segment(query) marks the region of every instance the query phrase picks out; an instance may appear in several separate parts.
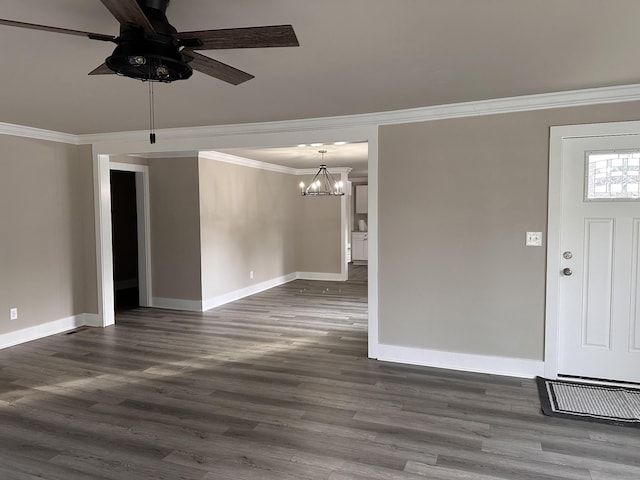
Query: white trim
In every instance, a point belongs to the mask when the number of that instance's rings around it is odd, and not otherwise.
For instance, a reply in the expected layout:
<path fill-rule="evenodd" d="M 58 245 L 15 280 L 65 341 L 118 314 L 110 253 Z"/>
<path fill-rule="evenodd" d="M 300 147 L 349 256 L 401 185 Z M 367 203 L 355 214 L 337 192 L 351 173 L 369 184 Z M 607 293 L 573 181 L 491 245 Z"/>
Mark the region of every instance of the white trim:
<path fill-rule="evenodd" d="M 555 137 L 558 140 L 577 138 L 600 137 L 607 136 L 615 136 L 636 135 L 640 134 L 640 121 L 623 121 L 619 122 L 613 122 L 575 125 L 551 126 L 551 137 Z"/>
<path fill-rule="evenodd" d="M 231 164 L 268 171 L 296 175 L 296 170 L 288 167 L 272 164 L 265 162 L 249 159 L 242 157 L 215 151 L 203 151 L 199 153 L 199 157 Z"/>
<path fill-rule="evenodd" d="M 110 170 L 135 172 L 136 190 L 137 226 L 138 240 L 139 302 L 140 306 L 151 306 L 153 297 L 152 292 L 152 272 L 151 237 L 149 167 L 145 165 L 130 164 L 115 162 L 110 162 Z"/>
<path fill-rule="evenodd" d="M 82 314 L 82 315 L 84 319 L 84 326 L 97 327 L 101 328 L 102 324 L 100 318 L 98 314 L 91 313 L 84 313 L 86 314 Z"/>
<path fill-rule="evenodd" d="M 312 272 L 297 272 L 297 279 L 305 280 L 328 281 L 346 281 L 342 273 L 334 273 Z"/>
<path fill-rule="evenodd" d="M 213 151 L 201 151 L 198 157 L 246 167 L 275 172 L 293 175 L 314 175 L 318 172 L 318 168 L 297 169 L 246 158 L 221 152 Z M 349 174 L 353 169 L 349 167 L 334 167 L 330 169 L 331 173 Z"/>
<path fill-rule="evenodd" d="M 152 301 L 153 303 L 152 307 L 156 308 L 185 311 L 202 312 L 203 310 L 203 302 L 200 300 L 188 300 L 168 298 L 158 297 L 153 297 Z"/>
<path fill-rule="evenodd" d="M 202 306 L 203 312 L 223 305 L 264 291 L 284 284 L 292 281 L 298 278 L 297 273 L 293 273 L 288 275 L 279 277 L 253 285 L 202 301 Z"/>
<path fill-rule="evenodd" d="M 550 134 L 548 193 L 547 255 L 546 276 L 545 347 L 545 377 L 549 379 L 557 378 L 558 365 L 559 317 L 559 291 L 560 285 L 559 281 L 560 263 L 560 229 L 562 214 L 562 147 L 563 139 L 557 127 L 551 127 Z"/>
<path fill-rule="evenodd" d="M 76 135 L 24 126 L 0 122 L 0 134 L 9 135 L 28 138 L 32 139 L 49 141 L 75 145 L 81 144 L 80 137 Z"/>
<path fill-rule="evenodd" d="M 158 130 L 157 134 L 162 141 L 203 139 L 209 137 L 313 131 L 319 129 L 365 127 L 419 122 L 547 109 L 630 102 L 640 100 L 640 84 L 625 85 L 529 95 L 456 103 L 383 112 L 283 121 L 165 129 Z M 4 134 L 77 145 L 84 145 L 100 143 L 125 142 L 143 143 L 149 136 L 147 130 L 77 135 L 0 122 L 0 134 Z"/>
<path fill-rule="evenodd" d="M 110 163 L 108 155 L 94 153 L 93 163 L 94 179 L 94 190 L 95 214 L 97 281 L 98 312 L 101 322 L 101 326 L 105 327 L 115 324 L 112 242 L 111 207 L 110 182 Z"/>
<path fill-rule="evenodd" d="M 544 370 L 544 361 L 515 358 L 500 357 L 450 352 L 379 344 L 377 360 L 440 368 L 523 378 L 532 378 L 543 375 Z"/>
<path fill-rule="evenodd" d="M 127 163 L 115 162 L 110 161 L 110 170 L 124 171 L 144 173 L 148 173 L 149 169 L 148 165 L 132 164 Z"/>
<path fill-rule="evenodd" d="M 367 237 L 368 245 L 367 265 L 368 275 L 368 356 L 376 359 L 378 351 L 379 334 L 378 303 L 378 267 L 379 263 L 378 248 L 378 194 L 379 190 L 378 141 L 378 136 L 376 135 L 369 138 L 368 151 L 368 233 Z"/>
<path fill-rule="evenodd" d="M 350 179 L 350 183 L 354 185 L 359 184 L 367 184 L 368 182 L 368 177 L 351 177 Z"/>
<path fill-rule="evenodd" d="M 526 111 L 583 106 L 608 103 L 620 103 L 640 100 L 640 84 L 626 85 L 587 89 L 466 102 L 383 112 L 285 121 L 167 129 L 157 130 L 158 137 L 164 142 L 171 140 L 208 138 L 219 136 L 226 136 L 260 134 L 271 134 L 320 130 L 328 128 L 342 128 L 365 127 L 408 123 Z M 77 143 L 88 144 L 124 141 L 129 142 L 140 142 L 147 139 L 148 130 L 85 135 L 77 136 Z"/>
<path fill-rule="evenodd" d="M 349 196 L 345 194 L 341 198 L 341 242 L 340 247 L 341 251 L 340 255 L 341 277 L 340 281 L 344 281 L 348 280 L 348 258 L 347 251 L 350 243 L 349 206 L 350 208 Z M 340 172 L 340 180 L 344 185 L 348 185 L 348 175 L 352 168 L 347 168 L 348 171 L 344 171 Z"/>
<path fill-rule="evenodd" d="M 84 326 L 99 326 L 100 323 L 97 314 L 81 314 L 57 320 L 11 332 L 0 335 L 0 349 L 6 348 L 60 333 Z"/>
<path fill-rule="evenodd" d="M 559 315 L 561 255 L 562 192 L 562 172 L 564 145 L 564 141 L 573 138 L 634 135 L 640 135 L 640 121 L 635 121 L 561 126 L 550 127 L 548 209 L 547 244 L 545 335 L 545 377 L 551 379 L 558 378 L 559 331 L 560 323 Z"/>
<path fill-rule="evenodd" d="M 153 299 L 153 307 L 176 310 L 203 312 L 241 299 L 264 291 L 290 282 L 299 279 L 309 280 L 342 281 L 342 275 L 337 273 L 303 272 L 295 272 L 290 274 L 252 285 L 201 301 L 199 300 L 189 300 L 155 297 Z"/>
<path fill-rule="evenodd" d="M 127 156 L 131 158 L 135 158 L 147 160 L 154 159 L 162 159 L 193 158 L 197 158 L 199 153 L 198 151 L 179 151 L 175 152 L 169 152 L 147 153 L 146 152 L 135 154 L 127 154 Z"/>

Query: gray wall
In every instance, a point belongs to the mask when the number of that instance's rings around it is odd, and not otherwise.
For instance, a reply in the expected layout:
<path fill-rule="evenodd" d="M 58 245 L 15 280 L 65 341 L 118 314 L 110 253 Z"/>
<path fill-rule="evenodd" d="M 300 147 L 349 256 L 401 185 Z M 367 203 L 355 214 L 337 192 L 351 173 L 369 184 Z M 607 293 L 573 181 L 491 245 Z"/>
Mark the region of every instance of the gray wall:
<path fill-rule="evenodd" d="M 560 109 L 380 127 L 379 244 L 379 272 L 380 340 L 383 344 L 540 360 L 543 354 L 545 263 L 545 248 L 524 248 L 524 231 L 546 231 L 549 126 L 556 125 L 633 120 L 640 118 L 640 103 Z M 198 158 L 157 159 L 150 162 L 151 181 L 154 277 L 154 297 L 202 300 L 202 277 L 206 275 L 206 295 L 219 295 L 249 284 L 247 270 L 254 269 L 257 281 L 293 271 L 339 271 L 339 248 L 329 255 L 329 263 L 309 264 L 330 242 L 320 241 L 318 219 L 339 218 L 339 199 L 302 199 L 297 196 L 298 178 L 293 178 L 290 192 L 285 177 L 238 167 L 202 164 L 202 178 Z M 97 312 L 91 148 L 0 135 L 0 229 L 0 334 L 87 312 Z M 289 192 L 293 193 L 293 225 L 281 219 L 282 232 L 267 233 L 268 252 L 251 243 L 252 232 L 240 228 L 240 221 L 266 229 L 258 202 L 234 209 L 233 202 L 264 183 L 260 202 L 274 194 L 272 201 L 286 211 Z M 234 281 L 225 286 L 199 269 L 202 263 L 213 266 L 230 244 L 216 235 L 224 222 L 244 246 L 235 255 L 248 260 L 228 268 Z M 10 323 L 7 310 L 18 306 L 21 319 Z M 224 219 L 219 207 L 224 204 L 234 213 Z M 199 189 L 217 184 L 217 194 Z M 275 252 L 273 263 L 265 263 L 265 255 Z M 326 231 L 339 233 L 337 221 Z M 228 181 L 241 186 L 232 193 Z M 314 212 L 321 205 L 332 211 Z M 294 242 L 284 231 L 293 230 Z"/>
<path fill-rule="evenodd" d="M 178 158 L 174 159 L 152 159 L 149 163 L 150 169 L 152 269 L 154 297 L 184 300 L 207 300 L 299 271 L 309 272 L 340 273 L 340 200 L 336 198 L 300 198 L 298 186 L 301 177 L 230 164 L 206 158 Z M 254 278 L 250 279 L 250 271 L 254 271 Z"/>
<path fill-rule="evenodd" d="M 543 231 L 546 239 L 549 127 L 557 125 L 633 120 L 640 118 L 640 103 L 629 103 L 498 115 L 380 127 L 379 144 L 379 337 L 382 344 L 476 354 L 542 360 L 544 345 L 545 272 L 546 248 L 524 247 L 525 231 Z"/>
<path fill-rule="evenodd" d="M 207 300 L 220 295 L 295 272 L 295 242 L 294 229 L 299 220 L 295 217 L 296 205 L 300 201 L 295 176 L 225 163 L 201 157 L 199 164 L 200 215 L 201 229 L 203 299 Z M 254 271 L 254 278 L 250 280 L 249 271 Z"/>
<path fill-rule="evenodd" d="M 0 135 L 0 170 L 0 334 L 11 332 L 84 313 L 97 313 L 92 161 L 90 147 L 80 147 L 4 135 Z M 12 306 L 19 308 L 19 320 L 9 321 L 9 310 Z"/>
<path fill-rule="evenodd" d="M 198 158 L 162 158 L 149 161 L 152 268 L 153 297 L 186 300 L 201 300 L 200 235 L 198 172 Z"/>
<path fill-rule="evenodd" d="M 296 217 L 295 229 L 296 239 L 296 270 L 302 272 L 341 273 L 341 197 L 301 197 L 298 188 L 295 195 Z M 314 177 L 310 176 L 289 177 L 294 186 L 302 181 L 308 185 Z"/>

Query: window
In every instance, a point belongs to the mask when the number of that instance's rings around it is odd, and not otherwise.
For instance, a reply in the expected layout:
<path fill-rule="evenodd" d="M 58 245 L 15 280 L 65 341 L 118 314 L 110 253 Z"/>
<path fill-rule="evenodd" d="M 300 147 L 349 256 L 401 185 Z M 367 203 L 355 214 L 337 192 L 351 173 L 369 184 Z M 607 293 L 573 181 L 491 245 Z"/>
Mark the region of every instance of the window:
<path fill-rule="evenodd" d="M 626 152 L 588 152 L 586 156 L 586 200 L 640 200 L 640 151 L 628 151 Z"/>

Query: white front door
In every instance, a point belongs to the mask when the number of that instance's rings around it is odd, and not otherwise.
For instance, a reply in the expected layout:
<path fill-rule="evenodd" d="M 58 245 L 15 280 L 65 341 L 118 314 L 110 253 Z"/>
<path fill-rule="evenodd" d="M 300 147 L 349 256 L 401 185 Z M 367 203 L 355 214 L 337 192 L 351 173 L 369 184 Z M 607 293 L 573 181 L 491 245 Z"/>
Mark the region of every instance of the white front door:
<path fill-rule="evenodd" d="M 562 190 L 559 263 L 558 346 L 557 366 L 559 375 L 584 377 L 640 383 L 640 198 L 640 135 L 564 139 L 561 176 Z"/>

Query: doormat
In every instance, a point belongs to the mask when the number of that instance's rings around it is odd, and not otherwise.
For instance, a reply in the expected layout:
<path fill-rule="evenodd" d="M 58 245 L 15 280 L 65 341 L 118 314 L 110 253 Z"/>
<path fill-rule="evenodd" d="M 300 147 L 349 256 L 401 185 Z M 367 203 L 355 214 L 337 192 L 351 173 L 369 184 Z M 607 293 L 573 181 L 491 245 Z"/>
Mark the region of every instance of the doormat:
<path fill-rule="evenodd" d="M 546 379 L 537 376 L 537 384 L 543 413 L 547 416 L 577 419 L 595 422 L 629 426 L 640 428 L 640 389 L 597 385 Z"/>

